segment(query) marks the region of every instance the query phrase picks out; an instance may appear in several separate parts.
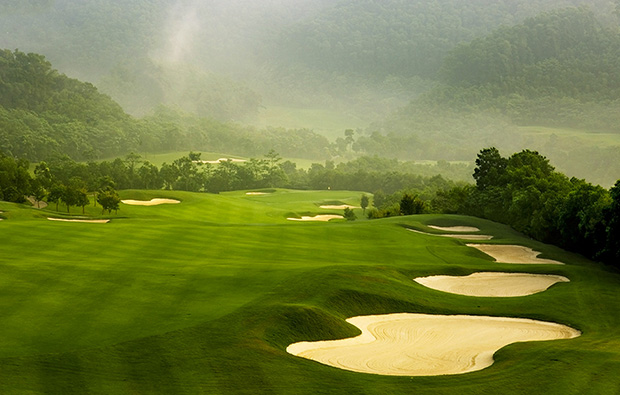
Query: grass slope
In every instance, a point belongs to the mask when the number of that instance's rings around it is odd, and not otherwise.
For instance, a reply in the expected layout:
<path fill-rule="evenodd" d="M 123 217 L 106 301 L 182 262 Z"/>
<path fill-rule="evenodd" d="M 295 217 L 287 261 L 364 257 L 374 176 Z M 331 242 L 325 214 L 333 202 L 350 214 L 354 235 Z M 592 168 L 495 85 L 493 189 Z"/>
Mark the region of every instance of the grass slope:
<path fill-rule="evenodd" d="M 618 289 L 620 276 L 580 257 L 528 239 L 501 225 L 470 217 L 428 215 L 353 222 L 301 223 L 285 220 L 290 215 L 341 213 L 318 208 L 326 202 L 359 203 L 360 192 L 275 190 L 266 195 L 250 196 L 242 192 L 214 195 L 167 191 L 122 191 L 122 198 L 146 199 L 164 197 L 180 199 L 182 204 L 145 207 L 123 205 L 108 224 L 61 223 L 46 220 L 55 211 L 37 210 L 25 206 L 0 202 L 2 252 L 0 259 L 0 394 L 44 393 L 80 394 L 195 393 L 361 393 L 474 394 L 487 393 L 614 394 L 620 392 L 620 326 Z M 568 324 L 584 332 L 581 338 L 565 341 L 512 344 L 495 354 L 496 364 L 482 371 L 463 375 L 418 378 L 377 376 L 343 371 L 286 354 L 285 347 L 294 341 L 339 338 L 358 333 L 343 320 L 354 315 L 409 312 L 525 317 Z M 547 292 L 520 298 L 476 298 L 433 291 L 412 281 L 414 277 L 438 274 L 460 275 L 493 270 L 556 274 L 570 277 L 571 283 L 553 285 Z M 482 233 L 494 235 L 493 243 L 526 245 L 543 252 L 543 257 L 565 261 L 567 266 L 497 264 L 462 241 L 413 233 L 403 227 L 425 229 L 425 224 L 477 226 Z M 90 207 L 91 214 L 100 216 L 100 209 Z"/>

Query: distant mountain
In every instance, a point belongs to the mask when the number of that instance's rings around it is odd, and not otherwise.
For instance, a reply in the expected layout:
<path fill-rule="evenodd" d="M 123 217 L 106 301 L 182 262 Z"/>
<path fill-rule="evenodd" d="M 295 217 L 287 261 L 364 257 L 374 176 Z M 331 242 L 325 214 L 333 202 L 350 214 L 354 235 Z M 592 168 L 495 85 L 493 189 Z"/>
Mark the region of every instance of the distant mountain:
<path fill-rule="evenodd" d="M 592 0 L 362 0 L 345 0 L 337 2 L 333 7 L 326 7 L 315 17 L 293 26 L 284 33 L 280 42 L 283 48 L 282 53 L 290 55 L 294 62 L 301 62 L 315 68 L 343 73 L 359 73 L 378 78 L 393 75 L 410 77 L 417 76 L 434 79 L 443 62 L 444 56 L 457 45 L 485 35 L 502 25 L 508 26 L 520 23 L 526 18 L 536 15 L 544 11 L 576 5 L 588 6 L 603 20 L 607 20 L 613 8 L 607 1 Z M 612 16 L 608 21 L 615 22 Z"/>
<path fill-rule="evenodd" d="M 5 0 L 0 5 L 0 47 L 44 54 L 62 73 L 93 83 L 117 100 L 130 113 L 141 115 L 159 104 L 177 105 L 187 111 L 220 119 L 243 119 L 255 113 L 264 96 L 271 102 L 326 105 L 332 107 L 339 102 L 346 108 L 358 107 L 366 113 L 404 101 L 427 89 L 440 67 L 446 54 L 457 45 L 483 36 L 501 25 L 513 25 L 540 12 L 570 5 L 588 5 L 602 21 L 612 20 L 613 4 L 605 0 L 262 0 L 81 0 L 37 0 L 31 1 Z"/>

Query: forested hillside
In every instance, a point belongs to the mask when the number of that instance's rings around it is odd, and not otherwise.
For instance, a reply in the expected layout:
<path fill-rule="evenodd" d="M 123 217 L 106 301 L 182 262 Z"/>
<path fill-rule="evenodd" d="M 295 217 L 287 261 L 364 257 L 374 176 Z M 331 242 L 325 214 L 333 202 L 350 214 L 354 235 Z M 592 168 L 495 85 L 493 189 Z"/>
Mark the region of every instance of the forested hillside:
<path fill-rule="evenodd" d="M 512 25 L 546 10 L 573 5 L 588 5 L 602 13 L 609 10 L 609 2 L 570 0 L 501 0 L 497 1 L 481 0 L 464 1 L 454 0 L 417 1 L 397 0 L 378 1 L 374 0 L 347 0 L 338 2 L 331 8 L 326 9 L 316 17 L 293 27 L 289 33 L 284 36 L 283 43 L 294 58 L 316 68 L 341 73 L 361 73 L 367 76 L 382 78 L 389 75 L 404 76 L 418 76 L 435 79 L 437 70 L 442 66 L 444 56 L 457 45 L 485 35 L 500 25 Z"/>
<path fill-rule="evenodd" d="M 132 152 L 154 152 L 170 150 L 187 150 L 222 151 L 240 155 L 261 155 L 274 148 L 284 155 L 303 158 L 328 158 L 332 146 L 326 138 L 308 130 L 267 129 L 258 131 L 253 128 L 196 116 L 162 107 L 150 116 L 140 119 L 136 119 L 124 113 L 121 107 L 108 96 L 101 93 L 91 84 L 72 79 L 52 68 L 51 64 L 42 55 L 5 50 L 0 52 L 0 153 L 34 161 L 45 160 L 58 155 L 66 155 L 77 160 L 90 160 L 122 155 Z"/>
<path fill-rule="evenodd" d="M 362 113 L 381 114 L 428 89 L 448 52 L 457 45 L 483 36 L 501 25 L 514 25 L 543 11 L 573 5 L 589 5 L 605 23 L 614 22 L 609 1 L 562 0 L 468 1 L 412 1 L 396 0 L 380 1 L 274 0 L 194 1 L 160 0 L 150 1 L 90 0 L 77 3 L 67 0 L 21 2 L 10 0 L 0 7 L 0 47 L 44 54 L 64 73 L 95 84 L 134 115 L 143 115 L 159 104 L 176 105 L 186 111 L 223 120 L 246 119 L 256 113 L 263 97 L 272 102 L 338 106 Z"/>
<path fill-rule="evenodd" d="M 620 74 L 617 68 L 620 58 L 620 33 L 617 26 L 605 26 L 590 10 L 583 8 L 568 8 L 544 13 L 515 26 L 500 28 L 489 35 L 458 46 L 447 56 L 440 71 L 442 83 L 382 123 L 370 129 L 368 134 L 359 140 L 360 148 L 372 152 L 382 134 L 389 136 L 391 142 L 397 141 L 400 152 L 418 155 L 425 152 L 437 159 L 460 159 L 472 156 L 480 144 L 492 144 L 509 151 L 517 151 L 524 146 L 544 150 L 562 170 L 581 177 L 587 176 L 596 182 L 611 185 L 620 173 L 620 150 L 616 136 L 620 131 Z M 530 134 L 526 126 L 550 127 L 553 133 Z M 573 129 L 582 131 L 580 137 Z"/>

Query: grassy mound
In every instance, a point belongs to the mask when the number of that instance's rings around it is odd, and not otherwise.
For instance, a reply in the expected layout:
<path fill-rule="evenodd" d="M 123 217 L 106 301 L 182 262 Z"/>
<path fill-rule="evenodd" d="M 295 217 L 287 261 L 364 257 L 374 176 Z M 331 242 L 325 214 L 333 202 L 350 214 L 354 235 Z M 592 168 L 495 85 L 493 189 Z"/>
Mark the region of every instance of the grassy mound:
<path fill-rule="evenodd" d="M 55 207 L 39 210 L 0 201 L 2 253 L 0 257 L 0 393 L 102 393 L 369 393 L 475 394 L 483 392 L 512 394 L 533 393 L 617 393 L 620 380 L 614 372 L 620 370 L 620 301 L 617 297 L 620 276 L 578 256 L 525 238 L 505 226 L 470 217 L 425 215 L 368 221 L 332 222 L 304 226 L 285 220 L 288 213 L 318 212 L 317 204 L 327 201 L 357 204 L 360 192 L 276 190 L 260 197 L 247 196 L 244 191 L 215 195 L 165 191 L 121 191 L 122 199 L 168 198 L 181 200 L 181 204 L 146 207 L 124 205 L 106 226 L 47 221 Z M 287 345 L 296 341 L 334 339 L 356 335 L 360 331 L 343 320 L 349 316 L 400 312 L 524 317 L 569 325 L 584 332 L 580 338 L 568 341 L 513 344 L 495 353 L 496 364 L 482 371 L 458 376 L 401 378 L 346 372 L 286 354 Z M 487 270 L 563 275 L 572 281 L 542 293 L 518 298 L 478 298 L 448 294 L 421 286 L 411 279 L 431 275 L 464 275 Z M 446 226 L 469 225 L 495 237 L 491 243 L 524 245 L 543 252 L 542 257 L 563 261 L 565 266 L 496 264 L 489 257 L 457 240 L 409 233 L 405 227 L 422 229 L 428 224 Z M 100 217 L 100 209 L 91 207 L 87 213 Z"/>

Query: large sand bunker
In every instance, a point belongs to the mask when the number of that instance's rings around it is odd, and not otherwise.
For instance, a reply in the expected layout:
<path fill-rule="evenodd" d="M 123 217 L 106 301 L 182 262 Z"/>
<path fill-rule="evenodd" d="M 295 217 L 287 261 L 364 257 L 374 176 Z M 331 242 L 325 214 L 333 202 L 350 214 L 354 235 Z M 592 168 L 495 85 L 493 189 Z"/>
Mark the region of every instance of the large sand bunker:
<path fill-rule="evenodd" d="M 88 223 L 107 223 L 111 221 L 109 219 L 91 220 L 71 219 L 65 219 L 48 217 L 47 219 L 53 221 L 69 222 Z"/>
<path fill-rule="evenodd" d="M 360 207 L 349 205 L 345 205 L 321 205 L 320 208 L 324 209 L 328 209 L 343 210 L 347 208 L 352 209 L 360 208 Z"/>
<path fill-rule="evenodd" d="M 446 237 L 467 240 L 490 240 L 494 237 L 490 235 L 476 235 L 454 234 L 436 234 L 424 232 L 413 229 L 406 229 L 408 230 L 417 233 L 430 236 Z"/>
<path fill-rule="evenodd" d="M 535 251 L 528 247 L 516 245 L 504 245 L 482 244 L 466 244 L 470 247 L 476 248 L 485 253 L 493 258 L 499 263 L 530 264 L 565 264 L 558 261 L 548 259 L 536 258 L 541 252 Z"/>
<path fill-rule="evenodd" d="M 287 220 L 294 221 L 316 221 L 325 222 L 329 221 L 333 219 L 343 219 L 344 217 L 340 215 L 317 215 L 312 217 L 310 216 L 303 216 L 300 218 L 287 218 Z"/>
<path fill-rule="evenodd" d="M 480 272 L 465 276 L 447 276 L 443 275 L 415 278 L 414 281 L 427 287 L 437 290 L 450 293 L 470 296 L 485 297 L 514 297 L 530 295 L 547 290 L 551 286 L 559 282 L 569 282 L 570 280 L 564 276 L 541 274 L 515 273 L 485 272 Z"/>
<path fill-rule="evenodd" d="M 177 204 L 181 202 L 178 200 L 172 199 L 158 198 L 154 198 L 149 201 L 135 200 L 121 200 L 122 203 L 129 205 L 147 206 L 151 206 L 163 204 Z"/>
<path fill-rule="evenodd" d="M 480 231 L 480 229 L 475 227 L 465 226 L 457 226 L 445 227 L 430 225 L 426 225 L 430 228 L 443 231 L 460 232 L 475 232 Z"/>
<path fill-rule="evenodd" d="M 494 353 L 506 345 L 517 342 L 568 339 L 580 336 L 580 332 L 572 328 L 559 324 L 525 319 L 479 316 L 449 316 L 401 313 L 397 314 L 352 317 L 346 320 L 361 330 L 362 334 L 357 337 L 339 340 L 293 343 L 286 349 L 289 353 L 335 367 L 356 372 L 401 376 L 429 376 L 465 373 L 480 370 L 492 365 Z"/>

